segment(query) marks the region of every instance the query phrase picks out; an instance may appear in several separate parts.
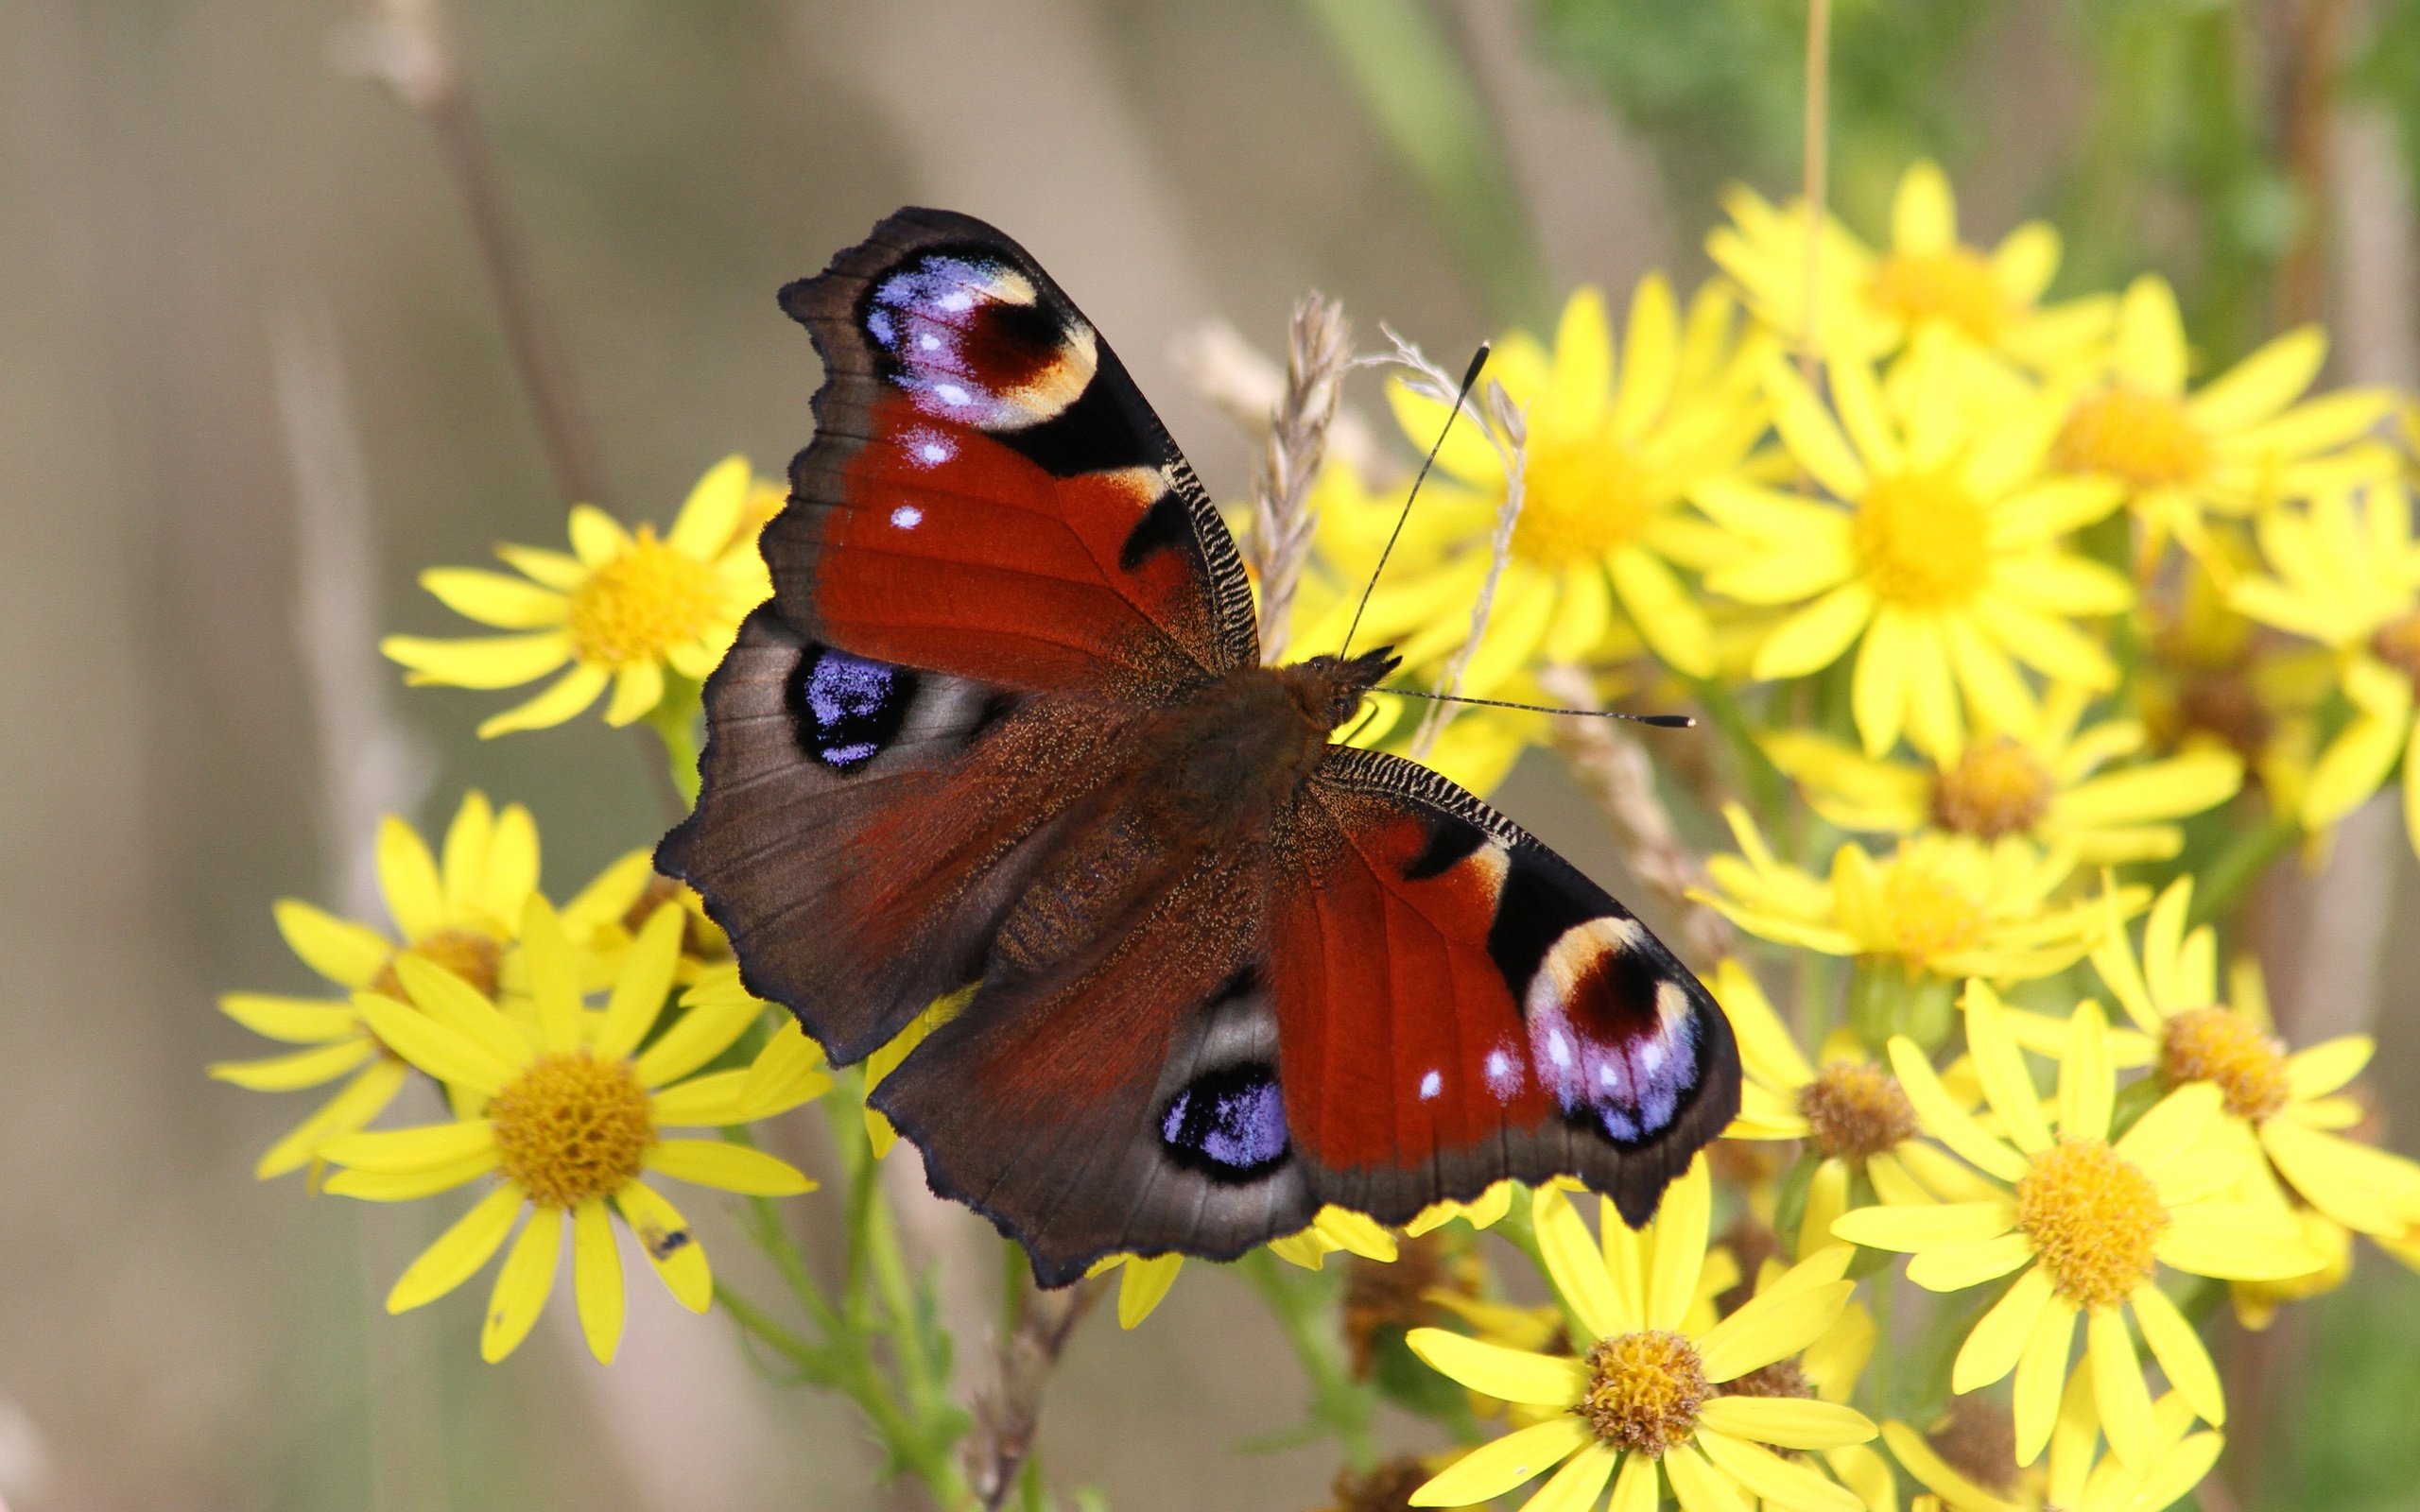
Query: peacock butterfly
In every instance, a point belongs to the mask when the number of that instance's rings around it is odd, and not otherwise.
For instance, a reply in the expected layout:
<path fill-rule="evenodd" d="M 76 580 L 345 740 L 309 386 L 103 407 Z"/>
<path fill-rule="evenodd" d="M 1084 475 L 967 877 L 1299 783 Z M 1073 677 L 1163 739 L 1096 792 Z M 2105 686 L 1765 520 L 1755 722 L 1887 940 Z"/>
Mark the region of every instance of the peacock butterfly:
<path fill-rule="evenodd" d="M 693 884 L 732 940 L 751 989 L 791 1009 L 837 1064 L 867 1057 L 937 998 L 975 984 L 965 1007 L 915 1048 L 870 1098 L 923 1151 L 933 1189 L 970 1205 L 1025 1246 L 1043 1284 L 1063 1284 L 1115 1251 L 1231 1258 L 1337 1204 L 1397 1224 L 1437 1199 L 1470 1199 L 1497 1179 L 1577 1176 L 1636 1224 L 1738 1107 L 1738 1053 L 1723 1014 L 1695 977 L 1618 902 L 1490 805 L 1414 762 L 1329 741 L 1396 662 L 1385 652 L 1262 666 L 1248 580 L 1223 521 L 1115 354 L 1032 258 L 997 230 L 961 215 L 909 208 L 780 297 L 823 358 L 813 443 L 792 462 L 790 501 L 761 537 L 774 589 L 708 682 L 700 804 L 660 845 L 658 867 Z"/>

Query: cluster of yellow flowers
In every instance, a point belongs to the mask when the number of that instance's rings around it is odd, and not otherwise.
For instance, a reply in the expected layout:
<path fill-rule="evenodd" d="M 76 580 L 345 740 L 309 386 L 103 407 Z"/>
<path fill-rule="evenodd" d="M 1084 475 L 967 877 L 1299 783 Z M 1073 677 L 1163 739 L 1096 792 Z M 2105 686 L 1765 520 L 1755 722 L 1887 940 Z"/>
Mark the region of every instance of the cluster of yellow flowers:
<path fill-rule="evenodd" d="M 1362 617 L 1364 643 L 1394 642 L 1411 675 L 1478 696 L 1553 704 L 1576 676 L 1614 703 L 1696 704 L 1722 745 L 1689 759 L 1671 799 L 1735 840 L 1689 897 L 1754 939 L 1708 973 L 1742 1046 L 1743 1111 L 1639 1231 L 1599 1203 L 1594 1231 L 1562 1183 L 1438 1206 L 1398 1234 L 1340 1209 L 1270 1249 L 1303 1269 L 1252 1271 L 1312 1370 L 1323 1422 L 1371 1471 L 1366 1397 L 1424 1410 L 1473 1447 L 1339 1492 L 1351 1505 L 1477 1505 L 1548 1472 L 1531 1512 L 1627 1512 L 1825 1508 L 2157 1512 L 2218 1462 L 2227 1401 L 2198 1329 L 2227 1297 L 2247 1326 L 2344 1278 L 2356 1233 L 2420 1264 L 2420 1166 L 2388 1152 L 2351 1083 L 2373 1051 L 2360 1036 L 2291 1050 L 2277 1037 L 2257 967 L 2219 948 L 2248 878 L 2297 841 L 2316 859 L 2331 827 L 2401 771 L 2420 850 L 2420 557 L 2385 392 L 2310 392 L 2326 352 L 2318 331 L 2293 331 L 2198 385 L 2169 285 L 2047 303 L 2059 241 L 2036 223 L 1986 250 L 1961 242 L 1946 180 L 1921 163 L 1901 182 L 1886 249 L 1782 206 L 1738 192 L 1708 248 L 1721 273 L 1685 303 L 1661 277 L 1639 283 L 1619 335 L 1596 290 L 1573 295 L 1550 344 L 1509 334 L 1487 369 L 1518 427 L 1455 426 Z M 696 900 L 631 854 L 558 910 L 544 896 L 530 816 L 470 795 L 436 854 L 400 819 L 377 843 L 392 934 L 287 900 L 276 919 L 294 953 L 342 996 L 227 995 L 230 1017 L 299 1051 L 212 1072 L 264 1091 L 345 1084 L 260 1160 L 341 1195 L 396 1201 L 492 1183 L 394 1286 L 393 1310 L 455 1289 L 512 1239 L 482 1325 L 487 1358 L 511 1350 L 545 1302 L 568 1217 L 578 1308 L 591 1349 L 610 1360 L 623 1316 L 615 1212 L 678 1299 L 702 1311 L 718 1293 L 693 1230 L 647 1173 L 766 1197 L 812 1185 L 735 1130 L 834 1090 L 836 1079 L 788 1019 L 750 997 Z M 664 535 L 575 509 L 569 553 L 500 547 L 518 575 L 442 568 L 423 580 L 448 606 L 506 634 L 386 643 L 413 681 L 495 690 L 561 675 L 482 734 L 562 724 L 606 696 L 608 723 L 649 722 L 682 765 L 703 678 L 768 587 L 754 543 L 782 496 L 735 457 L 708 472 Z M 1403 502 L 1405 483 L 1328 463 L 1290 630 L 1298 647 L 1340 642 Z M 1546 714 L 1478 707 L 1418 726 L 1386 699 L 1354 738 L 1409 750 L 1483 792 L 1550 729 Z M 846 1377 L 902 1464 L 946 1478 L 914 1421 L 920 1343 L 905 1342 L 891 1396 Z M 861 1096 L 958 1005 L 945 999 L 839 1088 L 835 1126 L 863 1127 L 858 1182 L 893 1136 Z M 1118 1257 L 1120 1323 L 1139 1325 L 1177 1279 L 1177 1256 Z M 1405 435 L 1424 450 L 1445 424 L 1445 403 L 1402 381 L 1388 395 Z M 1513 1306 L 1485 1257 L 1534 1265 L 1555 1303 Z M 419 1074 L 429 1123 L 372 1130 Z M 1353 1364 L 1312 1337 L 1306 1307 L 1341 1321 Z M 724 1292 L 742 1328 L 781 1350 L 786 1334 Z M 664 1137 L 685 1125 L 735 1129 L 719 1142 Z M 1787 1014 L 1765 993 L 1789 965 Z"/>

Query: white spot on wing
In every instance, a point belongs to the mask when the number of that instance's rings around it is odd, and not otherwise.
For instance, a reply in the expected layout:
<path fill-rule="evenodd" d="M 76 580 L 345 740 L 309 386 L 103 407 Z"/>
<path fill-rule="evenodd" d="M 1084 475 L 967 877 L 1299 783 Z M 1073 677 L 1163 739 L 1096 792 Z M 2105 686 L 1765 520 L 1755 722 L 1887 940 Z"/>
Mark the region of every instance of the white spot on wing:
<path fill-rule="evenodd" d="M 920 524 L 923 518 L 923 510 L 912 505 L 900 505 L 892 510 L 890 517 L 892 526 L 902 529 L 911 529 Z"/>
<path fill-rule="evenodd" d="M 1442 1093 L 1442 1075 L 1440 1070 L 1432 1069 L 1424 1074 L 1419 1084 L 1419 1096 L 1422 1101 L 1433 1100 Z"/>
<path fill-rule="evenodd" d="M 940 295 L 934 301 L 935 307 L 945 313 L 962 313 L 972 308 L 975 302 L 974 294 L 962 288 L 955 288 Z"/>
<path fill-rule="evenodd" d="M 955 383 L 942 382 L 934 385 L 932 390 L 936 397 L 947 404 L 962 406 L 970 403 L 972 396 L 966 388 Z"/>
<path fill-rule="evenodd" d="M 1500 1047 L 1489 1052 L 1484 1060 L 1484 1079 L 1490 1090 L 1502 1099 L 1510 1099 L 1517 1090 L 1520 1073 L 1509 1050 Z"/>

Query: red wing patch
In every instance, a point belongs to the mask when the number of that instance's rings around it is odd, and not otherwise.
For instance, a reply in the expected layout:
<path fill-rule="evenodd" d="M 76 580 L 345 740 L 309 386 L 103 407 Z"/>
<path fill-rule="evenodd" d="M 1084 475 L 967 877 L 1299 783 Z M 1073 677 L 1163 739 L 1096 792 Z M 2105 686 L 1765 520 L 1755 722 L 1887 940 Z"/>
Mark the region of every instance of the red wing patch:
<path fill-rule="evenodd" d="M 1338 748 L 1304 805 L 1293 848 L 1304 874 L 1279 890 L 1270 963 L 1288 1127 L 1320 1195 L 1394 1222 L 1439 1197 L 1466 1199 L 1497 1178 L 1578 1175 L 1643 1223 L 1666 1183 L 1737 1111 L 1737 1060 L 1726 1021 L 1698 981 L 1619 904 L 1510 821 L 1428 770 L 1392 757 Z"/>
<path fill-rule="evenodd" d="M 1164 694 L 1258 658 L 1248 589 L 1228 533 L 1180 454 L 1108 345 L 1027 253 L 995 230 L 961 215 L 904 210 L 820 276 L 784 290 L 784 307 L 808 327 L 826 364 L 815 442 L 792 464 L 792 504 L 764 536 L 780 611 L 804 634 L 854 654 L 1029 691 L 1093 683 Z"/>

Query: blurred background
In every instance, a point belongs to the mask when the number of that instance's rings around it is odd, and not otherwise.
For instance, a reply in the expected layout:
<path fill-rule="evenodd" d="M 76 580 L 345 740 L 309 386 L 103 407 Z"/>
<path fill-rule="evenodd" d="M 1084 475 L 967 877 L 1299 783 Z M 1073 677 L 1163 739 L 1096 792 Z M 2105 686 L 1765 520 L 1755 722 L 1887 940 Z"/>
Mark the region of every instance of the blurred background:
<path fill-rule="evenodd" d="M 718 1319 L 692 1319 L 642 1282 L 620 1364 L 593 1367 L 558 1306 L 536 1345 L 497 1368 L 475 1362 L 476 1288 L 398 1320 L 375 1304 L 441 1216 L 305 1196 L 298 1179 L 255 1184 L 252 1159 L 307 1106 L 204 1081 L 201 1064 L 259 1047 L 211 1007 L 220 988 L 309 989 L 271 927 L 269 900 L 291 893 L 376 918 L 362 854 L 381 809 L 439 827 L 470 785 L 535 808 L 557 898 L 661 826 L 648 744 L 592 721 L 482 746 L 469 732 L 492 696 L 402 690 L 374 636 L 459 628 L 411 582 L 424 564 L 480 561 L 495 540 L 560 542 L 563 505 L 438 140 L 372 73 L 391 66 L 364 0 L 10 0 L 0 8 L 0 1502 L 21 1512 L 179 1508 L 805 1508 L 876 1505 L 875 1465 L 838 1405 L 752 1375 Z M 807 438 L 813 354 L 771 297 L 904 201 L 962 208 L 1024 240 L 1111 336 L 1217 494 L 1242 491 L 1247 447 L 1183 381 L 1178 340 L 1216 316 L 1271 351 L 1305 287 L 1340 295 L 1369 342 L 1382 319 L 1452 360 L 1504 324 L 1545 319 L 1577 280 L 1620 287 L 1653 266 L 1694 285 L 1725 183 L 1796 192 L 1804 0 L 887 0 L 457 1 L 458 50 L 609 509 L 663 522 L 704 468 L 735 449 L 773 473 Z M 2331 324 L 2335 380 L 2415 382 L 2413 165 L 2420 124 L 2420 5 L 2352 0 L 1837 0 L 1833 203 L 1870 239 L 1910 157 L 1945 163 L 1974 241 L 2048 215 L 2067 239 L 2062 288 L 2108 287 L 2145 266 L 2177 280 L 2205 369 L 2302 319 Z M 1129 1508 L 1311 1508 L 1327 1496 L 1329 1450 L 1236 1450 L 1299 1420 L 1300 1378 L 1268 1318 L 1229 1277 L 1197 1266 L 1140 1332 L 1093 1318 L 1054 1383 L 1042 1443 L 1051 1480 Z M 2266 1391 L 2237 1408 L 2234 1505 L 2420 1508 L 2420 1278 L 2366 1263 L 2354 1282 L 2263 1340 Z M 2392 798 L 2350 824 L 2327 871 L 2271 882 L 2272 978 L 2296 1039 L 2372 1025 L 2389 1117 L 2420 1092 L 2420 898 Z M 1620 860 L 1547 760 L 1532 753 L 1501 801 L 1610 883 Z M 967 1251 L 963 1215 L 930 1208 L 915 1232 L 930 1257 Z M 989 1272 L 950 1305 L 988 1317 Z M 960 1372 L 986 1352 L 970 1322 Z"/>

